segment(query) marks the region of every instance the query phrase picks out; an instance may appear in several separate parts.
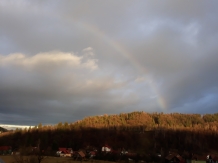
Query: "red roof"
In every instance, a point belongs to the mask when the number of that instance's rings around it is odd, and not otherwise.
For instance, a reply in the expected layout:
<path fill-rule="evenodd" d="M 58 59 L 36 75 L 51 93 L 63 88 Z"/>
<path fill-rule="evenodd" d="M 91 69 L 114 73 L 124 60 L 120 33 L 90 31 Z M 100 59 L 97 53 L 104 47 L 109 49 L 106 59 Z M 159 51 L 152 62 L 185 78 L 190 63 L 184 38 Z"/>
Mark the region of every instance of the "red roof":
<path fill-rule="evenodd" d="M 5 150 L 10 150 L 11 148 L 11 146 L 0 146 L 0 151 Z"/>
<path fill-rule="evenodd" d="M 71 151 L 71 149 L 67 148 L 59 148 L 59 151 L 61 151 L 66 154 L 69 154 Z"/>

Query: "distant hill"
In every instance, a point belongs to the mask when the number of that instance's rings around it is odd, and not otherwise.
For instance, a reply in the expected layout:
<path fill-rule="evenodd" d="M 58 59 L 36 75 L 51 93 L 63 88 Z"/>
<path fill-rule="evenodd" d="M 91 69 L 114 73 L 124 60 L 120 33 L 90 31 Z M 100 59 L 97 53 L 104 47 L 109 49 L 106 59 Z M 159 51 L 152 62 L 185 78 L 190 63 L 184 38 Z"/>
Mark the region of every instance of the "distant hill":
<path fill-rule="evenodd" d="M 8 130 L 2 127 L 0 127 L 0 132 L 7 132 Z"/>
<path fill-rule="evenodd" d="M 37 126 L 27 128 L 17 129 L 12 132 L 8 132 L 4 134 L 0 134 L 0 145 L 8 146 L 9 145 L 14 148 L 34 146 L 40 141 L 43 148 L 50 148 L 55 151 L 60 147 L 69 147 L 75 150 L 82 149 L 88 147 L 94 147 L 100 151 L 103 145 L 107 145 L 114 150 L 127 149 L 130 151 L 134 151 L 141 154 L 145 154 L 148 158 L 147 154 L 154 152 L 166 154 L 169 153 L 169 150 L 177 150 L 181 154 L 185 151 L 197 154 L 206 152 L 207 153 L 212 153 L 209 151 L 218 151 L 217 141 L 218 139 L 218 113 L 200 115 L 202 114 L 190 114 L 172 113 L 168 114 L 160 113 L 148 113 L 140 111 L 128 113 L 122 113 L 115 115 L 104 115 L 87 117 L 79 121 L 73 123 L 63 122 L 65 123 L 60 122 L 54 126 L 48 125 L 43 126 L 40 122 Z M 3 127 L 10 131 L 9 125 L 7 126 L 1 125 Z"/>

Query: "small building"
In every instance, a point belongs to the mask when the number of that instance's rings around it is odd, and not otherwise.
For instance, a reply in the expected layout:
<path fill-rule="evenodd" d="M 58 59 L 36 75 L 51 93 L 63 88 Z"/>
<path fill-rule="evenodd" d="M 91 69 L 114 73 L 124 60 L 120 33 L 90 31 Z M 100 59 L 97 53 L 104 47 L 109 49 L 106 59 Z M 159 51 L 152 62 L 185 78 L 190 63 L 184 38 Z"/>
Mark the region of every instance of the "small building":
<path fill-rule="evenodd" d="M 170 153 L 169 155 L 165 157 L 165 163 L 185 163 L 185 161 L 179 154 L 175 153 Z"/>
<path fill-rule="evenodd" d="M 89 157 L 90 158 L 94 158 L 95 157 L 97 152 L 95 151 L 91 151 L 88 153 Z"/>
<path fill-rule="evenodd" d="M 64 157 L 71 157 L 73 153 L 73 152 L 72 148 L 65 148 L 61 147 L 63 148 L 58 148 L 60 149 L 56 152 L 57 156 Z"/>
<path fill-rule="evenodd" d="M 10 146 L 0 146 L 0 154 L 3 155 L 12 154 L 12 147 Z"/>
<path fill-rule="evenodd" d="M 85 159 L 86 156 L 84 151 L 82 150 L 78 150 L 80 151 L 75 151 L 73 154 L 73 159 L 76 160 L 81 160 Z"/>
<path fill-rule="evenodd" d="M 106 145 L 102 147 L 102 152 L 111 152 L 112 149 L 108 146 Z"/>

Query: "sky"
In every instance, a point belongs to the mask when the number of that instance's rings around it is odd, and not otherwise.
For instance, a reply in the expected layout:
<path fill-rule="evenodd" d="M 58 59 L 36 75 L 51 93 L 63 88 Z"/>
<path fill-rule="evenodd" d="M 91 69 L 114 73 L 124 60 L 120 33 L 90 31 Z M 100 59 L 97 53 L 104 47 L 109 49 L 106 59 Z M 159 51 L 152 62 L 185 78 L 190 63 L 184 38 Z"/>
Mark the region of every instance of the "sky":
<path fill-rule="evenodd" d="M 96 0 L 82 0 L 78 1 L 60 0 L 38 0 L 34 1 L 24 0 L 0 0 L 0 124 L 33 126 L 39 124 L 47 125 L 63 122 L 74 122 L 89 116 L 118 114 L 139 111 L 151 113 L 158 112 L 168 113 L 209 114 L 217 113 L 218 105 L 218 27 L 217 11 L 218 1 L 214 0 L 207 1 L 203 0 L 164 0 L 160 1 L 154 0 L 112 0 L 108 1 Z"/>

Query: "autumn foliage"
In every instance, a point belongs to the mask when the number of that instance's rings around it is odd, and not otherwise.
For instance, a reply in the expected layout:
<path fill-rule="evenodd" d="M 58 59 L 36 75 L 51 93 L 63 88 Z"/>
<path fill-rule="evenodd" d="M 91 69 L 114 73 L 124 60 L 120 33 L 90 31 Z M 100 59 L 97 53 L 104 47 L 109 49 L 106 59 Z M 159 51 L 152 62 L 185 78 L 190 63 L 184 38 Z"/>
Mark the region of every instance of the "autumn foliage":
<path fill-rule="evenodd" d="M 165 150 L 176 149 L 180 151 L 194 151 L 198 148 L 198 151 L 218 150 L 217 142 L 218 138 L 218 113 L 202 115 L 198 114 L 187 114 L 173 113 L 169 114 L 157 113 L 134 112 L 130 113 L 122 113 L 118 115 L 107 115 L 88 117 L 82 120 L 73 123 L 61 122 L 55 125 L 44 125 L 40 124 L 32 128 L 18 129 L 12 132 L 1 134 L 0 139 L 0 145 L 10 145 L 15 149 L 24 146 L 36 146 L 36 143 L 40 138 L 41 142 L 42 148 L 56 150 L 60 147 L 69 147 L 77 150 L 89 146 L 93 146 L 99 149 L 106 144 L 110 146 L 115 150 L 119 150 L 123 148 L 141 153 L 146 152 L 161 152 L 161 150 Z"/>

